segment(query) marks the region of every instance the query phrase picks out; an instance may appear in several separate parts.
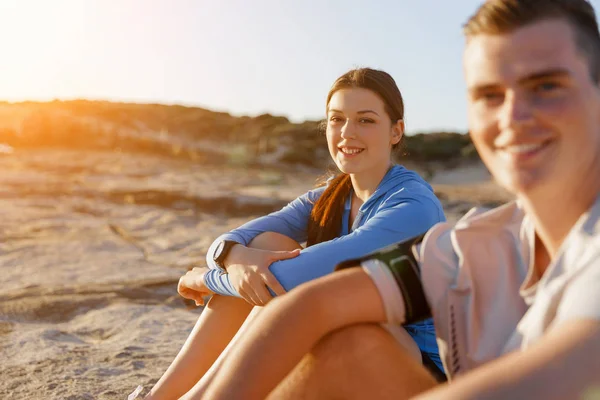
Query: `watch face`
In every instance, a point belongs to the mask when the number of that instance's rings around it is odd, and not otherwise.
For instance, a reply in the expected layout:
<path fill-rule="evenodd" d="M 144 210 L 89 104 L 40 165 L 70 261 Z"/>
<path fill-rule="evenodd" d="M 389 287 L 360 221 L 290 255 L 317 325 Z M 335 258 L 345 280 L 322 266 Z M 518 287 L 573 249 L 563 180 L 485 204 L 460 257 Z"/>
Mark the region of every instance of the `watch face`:
<path fill-rule="evenodd" d="M 223 252 L 224 247 L 225 245 L 225 241 L 220 241 L 214 253 L 213 260 L 216 261 L 217 261 Z"/>

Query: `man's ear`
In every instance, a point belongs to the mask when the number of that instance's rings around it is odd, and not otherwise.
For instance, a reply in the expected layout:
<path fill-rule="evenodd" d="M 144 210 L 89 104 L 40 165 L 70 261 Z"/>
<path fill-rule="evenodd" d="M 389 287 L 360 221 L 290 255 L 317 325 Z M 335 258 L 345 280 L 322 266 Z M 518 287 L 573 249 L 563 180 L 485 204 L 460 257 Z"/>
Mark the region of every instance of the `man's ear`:
<path fill-rule="evenodd" d="M 400 119 L 396 121 L 396 122 L 392 127 L 392 136 L 391 141 L 392 145 L 398 144 L 401 140 L 404 134 L 405 127 L 404 120 Z"/>

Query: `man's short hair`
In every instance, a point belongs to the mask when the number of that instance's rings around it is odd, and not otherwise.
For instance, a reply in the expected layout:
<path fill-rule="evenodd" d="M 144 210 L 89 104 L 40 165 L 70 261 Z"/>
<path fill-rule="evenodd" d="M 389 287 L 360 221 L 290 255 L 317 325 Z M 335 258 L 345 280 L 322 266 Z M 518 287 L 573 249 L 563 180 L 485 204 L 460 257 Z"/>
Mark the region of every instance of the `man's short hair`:
<path fill-rule="evenodd" d="M 600 79 L 600 37 L 597 20 L 592 5 L 586 0 L 486 0 L 464 25 L 463 32 L 467 38 L 481 34 L 503 34 L 512 32 L 527 25 L 543 20 L 560 19 L 567 21 L 573 29 L 578 47 L 588 59 L 590 72 L 594 81 L 598 83 Z"/>

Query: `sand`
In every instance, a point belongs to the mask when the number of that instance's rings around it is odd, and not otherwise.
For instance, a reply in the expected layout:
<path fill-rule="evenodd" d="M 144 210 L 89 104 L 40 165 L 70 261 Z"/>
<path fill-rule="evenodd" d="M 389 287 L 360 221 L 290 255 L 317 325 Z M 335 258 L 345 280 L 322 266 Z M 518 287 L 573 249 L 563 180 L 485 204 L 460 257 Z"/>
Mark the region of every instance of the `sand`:
<path fill-rule="evenodd" d="M 0 296 L 0 399 L 123 399 L 139 384 L 149 389 L 173 359 L 202 310 L 177 296 L 176 285 L 179 277 L 192 266 L 203 265 L 205 251 L 216 236 L 254 217 L 276 209 L 313 186 L 317 171 L 234 167 L 205 167 L 175 160 L 130 154 L 82 152 L 63 150 L 38 150 L 0 154 Z M 434 177 L 435 189 L 443 201 L 450 220 L 456 220 L 474 204 L 495 205 L 510 198 L 482 174 L 481 166 L 474 166 L 460 173 L 445 173 Z"/>

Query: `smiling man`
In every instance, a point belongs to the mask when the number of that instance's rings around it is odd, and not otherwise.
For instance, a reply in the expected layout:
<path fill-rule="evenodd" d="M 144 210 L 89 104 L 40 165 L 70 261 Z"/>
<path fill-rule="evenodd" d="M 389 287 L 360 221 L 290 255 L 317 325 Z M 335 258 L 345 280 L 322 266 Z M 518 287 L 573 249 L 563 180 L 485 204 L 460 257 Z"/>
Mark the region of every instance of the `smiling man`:
<path fill-rule="evenodd" d="M 600 37 L 593 7 L 585 0 L 487 0 L 465 24 L 464 70 L 467 82 L 470 135 L 481 157 L 498 182 L 517 196 L 517 201 L 491 211 L 471 211 L 455 226 L 439 223 L 425 235 L 339 266 L 341 271 L 302 286 L 268 305 L 211 382 L 206 398 L 286 398 L 397 398 L 490 399 L 535 398 L 552 399 L 581 398 L 600 388 L 600 72 Z M 450 382 L 438 386 L 424 368 L 378 324 L 385 323 L 407 324 L 428 316 L 433 313 L 441 356 Z"/>

